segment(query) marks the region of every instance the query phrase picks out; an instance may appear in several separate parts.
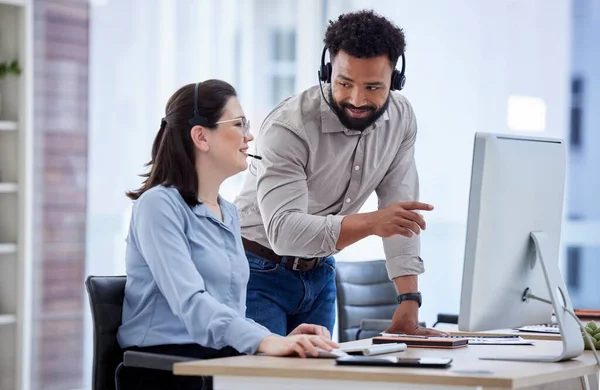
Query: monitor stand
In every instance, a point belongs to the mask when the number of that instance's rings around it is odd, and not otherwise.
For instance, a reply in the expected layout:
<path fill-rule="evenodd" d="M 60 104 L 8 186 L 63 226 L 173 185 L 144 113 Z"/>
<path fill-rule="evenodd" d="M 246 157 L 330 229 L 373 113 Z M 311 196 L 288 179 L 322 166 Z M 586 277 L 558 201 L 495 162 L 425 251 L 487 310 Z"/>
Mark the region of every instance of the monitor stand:
<path fill-rule="evenodd" d="M 571 359 L 581 355 L 584 349 L 584 344 L 579 325 L 575 319 L 567 313 L 565 309 L 573 310 L 572 305 L 568 297 L 565 285 L 558 266 L 558 262 L 548 258 L 548 237 L 546 233 L 542 232 L 531 232 L 531 237 L 535 247 L 535 258 L 540 264 L 543 271 L 551 301 L 538 298 L 532 294 L 536 292 L 524 291 L 524 300 L 529 299 L 535 299 L 552 305 L 556 318 L 562 340 L 562 350 L 552 355 L 545 355 L 541 354 L 535 355 L 528 354 L 508 356 L 496 356 L 482 357 L 479 359 L 490 360 L 503 360 L 537 362 L 557 362 Z"/>

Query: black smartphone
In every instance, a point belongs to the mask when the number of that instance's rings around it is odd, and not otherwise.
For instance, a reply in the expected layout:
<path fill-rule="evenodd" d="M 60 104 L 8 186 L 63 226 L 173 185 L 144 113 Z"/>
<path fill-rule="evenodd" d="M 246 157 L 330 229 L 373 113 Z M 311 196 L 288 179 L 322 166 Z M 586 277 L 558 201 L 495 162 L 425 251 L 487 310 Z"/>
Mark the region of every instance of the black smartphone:
<path fill-rule="evenodd" d="M 336 365 L 350 365 L 373 366 L 411 367 L 434 368 L 445 368 L 450 367 L 452 360 L 451 358 L 438 358 L 430 357 L 414 358 L 390 356 L 391 357 L 376 357 L 354 356 L 344 356 L 336 359 Z"/>

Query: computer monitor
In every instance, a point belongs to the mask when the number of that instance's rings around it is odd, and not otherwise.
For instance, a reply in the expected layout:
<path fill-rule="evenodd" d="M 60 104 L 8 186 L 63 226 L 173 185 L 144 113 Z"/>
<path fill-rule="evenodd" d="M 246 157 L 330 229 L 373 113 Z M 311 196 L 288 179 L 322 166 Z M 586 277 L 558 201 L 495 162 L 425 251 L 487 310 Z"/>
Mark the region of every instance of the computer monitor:
<path fill-rule="evenodd" d="M 551 356 L 491 356 L 490 359 L 537 361 L 560 361 L 579 356 L 583 351 L 583 341 L 577 321 L 565 312 L 564 307 L 573 310 L 558 266 L 566 167 L 566 150 L 564 141 L 556 139 L 485 133 L 476 133 L 474 146 L 459 321 L 459 330 L 473 332 L 549 323 L 554 312 L 563 340 L 563 351 Z M 536 301 L 535 296 L 547 302 Z"/>

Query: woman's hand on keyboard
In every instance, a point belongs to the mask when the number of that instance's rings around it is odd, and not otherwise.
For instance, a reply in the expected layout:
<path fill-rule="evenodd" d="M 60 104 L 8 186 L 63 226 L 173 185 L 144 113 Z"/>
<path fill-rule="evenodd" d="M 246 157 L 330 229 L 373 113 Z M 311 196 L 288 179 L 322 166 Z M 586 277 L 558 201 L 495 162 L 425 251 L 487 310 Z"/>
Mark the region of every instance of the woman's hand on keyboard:
<path fill-rule="evenodd" d="M 258 348 L 258 352 L 261 352 L 271 356 L 287 356 L 295 353 L 304 359 L 309 354 L 316 357 L 318 354 L 318 348 L 330 352 L 335 348 L 339 348 L 339 345 L 326 337 L 314 335 L 292 335 L 286 337 L 272 336 L 268 336 L 263 339 Z"/>

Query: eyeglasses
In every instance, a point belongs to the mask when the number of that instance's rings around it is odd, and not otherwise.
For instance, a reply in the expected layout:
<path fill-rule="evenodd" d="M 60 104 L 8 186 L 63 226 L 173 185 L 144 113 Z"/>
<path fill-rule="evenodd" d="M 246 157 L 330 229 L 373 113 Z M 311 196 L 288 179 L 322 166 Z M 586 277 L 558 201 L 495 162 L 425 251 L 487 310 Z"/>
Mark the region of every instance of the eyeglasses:
<path fill-rule="evenodd" d="M 240 117 L 232 119 L 221 121 L 214 122 L 214 124 L 218 124 L 234 122 L 236 121 L 241 122 L 241 127 L 240 131 L 242 135 L 246 138 L 247 138 L 251 137 L 250 128 L 250 122 L 245 118 L 247 117 Z"/>

